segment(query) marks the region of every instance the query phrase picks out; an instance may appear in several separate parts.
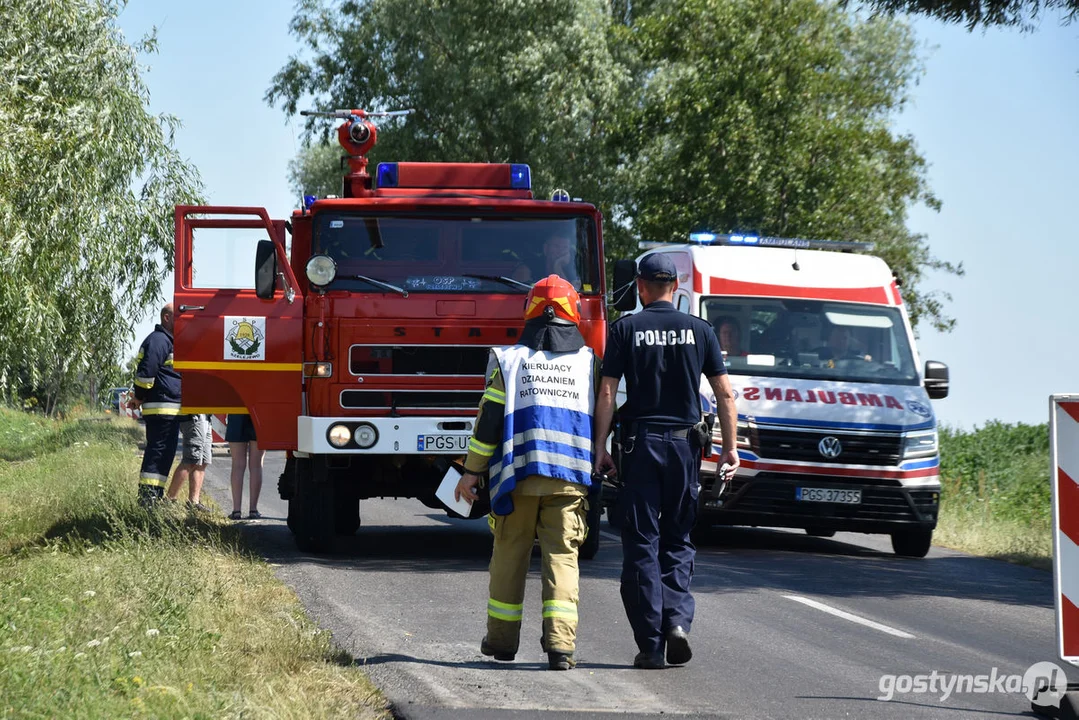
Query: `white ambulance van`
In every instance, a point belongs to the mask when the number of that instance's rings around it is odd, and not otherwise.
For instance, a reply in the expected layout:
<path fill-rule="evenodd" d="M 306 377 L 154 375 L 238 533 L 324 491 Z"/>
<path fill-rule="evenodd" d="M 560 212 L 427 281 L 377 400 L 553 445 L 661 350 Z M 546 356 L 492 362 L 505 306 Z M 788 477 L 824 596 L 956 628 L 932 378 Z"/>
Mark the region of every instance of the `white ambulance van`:
<path fill-rule="evenodd" d="M 948 368 L 933 360 L 921 365 L 911 327 L 894 275 L 881 258 L 853 252 L 871 250 L 869 244 L 694 233 L 689 244 L 644 243 L 651 253 L 666 253 L 678 269 L 679 283 L 674 300 L 676 309 L 704 318 L 713 325 L 723 349 L 737 401 L 739 471 L 725 483 L 717 479 L 720 439 L 717 422 L 713 455 L 702 460 L 701 523 L 802 528 L 810 535 L 828 537 L 839 531 L 888 534 L 897 555 L 923 558 L 929 549 L 938 514 L 940 490 L 937 424 L 930 401 L 948 396 Z M 641 308 L 632 283 L 637 261 L 615 263 L 615 309 L 633 313 Z M 702 381 L 702 408 L 714 412 L 715 400 L 707 383 Z"/>

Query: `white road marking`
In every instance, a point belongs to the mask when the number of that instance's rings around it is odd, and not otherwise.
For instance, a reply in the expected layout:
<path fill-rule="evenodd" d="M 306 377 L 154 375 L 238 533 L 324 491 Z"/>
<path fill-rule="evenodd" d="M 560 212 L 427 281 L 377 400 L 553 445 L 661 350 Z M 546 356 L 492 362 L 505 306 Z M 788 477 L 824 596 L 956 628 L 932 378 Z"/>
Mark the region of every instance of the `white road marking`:
<path fill-rule="evenodd" d="M 608 539 L 614 541 L 620 542 L 621 538 L 617 535 L 604 531 L 600 531 L 600 536 Z"/>
<path fill-rule="evenodd" d="M 830 606 L 805 597 L 794 595 L 784 595 L 785 598 L 798 602 L 833 615 L 880 631 L 898 637 L 906 639 L 915 639 L 914 635 L 876 622 Z"/>

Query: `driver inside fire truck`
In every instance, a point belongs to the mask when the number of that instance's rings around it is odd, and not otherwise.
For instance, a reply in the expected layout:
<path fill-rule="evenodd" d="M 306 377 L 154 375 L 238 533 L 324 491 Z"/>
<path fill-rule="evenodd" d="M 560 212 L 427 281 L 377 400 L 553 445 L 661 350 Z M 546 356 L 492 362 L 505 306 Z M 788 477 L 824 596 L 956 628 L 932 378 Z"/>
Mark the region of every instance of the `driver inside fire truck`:
<path fill-rule="evenodd" d="M 546 239 L 543 245 L 543 254 L 535 263 L 540 268 L 535 272 L 529 263 L 521 262 L 511 276 L 516 280 L 523 282 L 531 282 L 537 277 L 545 277 L 552 274 L 557 275 L 565 279 L 575 286 L 579 285 L 576 244 L 569 236 L 563 233 L 558 233 Z"/>

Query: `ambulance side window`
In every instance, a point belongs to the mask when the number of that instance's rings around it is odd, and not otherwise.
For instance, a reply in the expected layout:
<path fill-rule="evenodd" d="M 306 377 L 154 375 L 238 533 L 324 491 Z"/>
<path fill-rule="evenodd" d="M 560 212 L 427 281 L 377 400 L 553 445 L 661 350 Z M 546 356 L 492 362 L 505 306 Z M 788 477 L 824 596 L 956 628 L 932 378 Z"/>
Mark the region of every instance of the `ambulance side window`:
<path fill-rule="evenodd" d="M 688 295 L 684 294 L 679 294 L 676 300 L 676 308 L 679 312 L 688 313 L 690 306 L 689 299 Z"/>

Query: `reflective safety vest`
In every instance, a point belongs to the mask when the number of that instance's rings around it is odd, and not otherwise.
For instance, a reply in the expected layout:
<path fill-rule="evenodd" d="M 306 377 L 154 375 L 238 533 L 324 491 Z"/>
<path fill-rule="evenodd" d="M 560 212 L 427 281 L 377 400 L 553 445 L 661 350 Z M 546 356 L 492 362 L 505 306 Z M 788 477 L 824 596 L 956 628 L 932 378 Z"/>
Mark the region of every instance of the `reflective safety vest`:
<path fill-rule="evenodd" d="M 495 451 L 490 464 L 490 490 L 492 510 L 497 515 L 507 515 L 514 509 L 510 495 L 518 483 L 533 474 L 567 481 L 589 487 L 591 483 L 593 442 L 592 421 L 595 405 L 593 353 L 587 346 L 569 354 L 535 350 L 522 345 L 492 348 L 505 384 L 505 406 L 501 452 Z"/>

